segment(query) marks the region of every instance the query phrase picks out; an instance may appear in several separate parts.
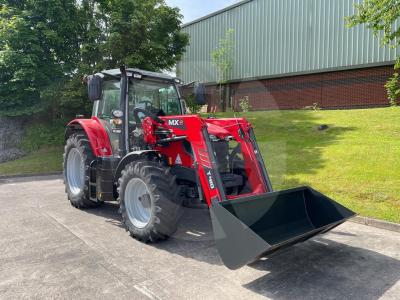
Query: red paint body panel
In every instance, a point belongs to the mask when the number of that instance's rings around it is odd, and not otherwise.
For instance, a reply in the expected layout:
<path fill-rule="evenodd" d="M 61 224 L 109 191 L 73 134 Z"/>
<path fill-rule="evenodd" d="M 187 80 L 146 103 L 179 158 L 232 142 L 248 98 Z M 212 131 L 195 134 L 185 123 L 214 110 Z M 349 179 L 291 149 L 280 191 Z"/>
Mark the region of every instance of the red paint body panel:
<path fill-rule="evenodd" d="M 206 173 L 208 169 L 213 169 L 205 140 L 201 131 L 207 126 L 203 119 L 196 115 L 183 115 L 181 116 L 177 116 L 159 117 L 166 122 L 161 125 L 150 119 L 153 123 L 153 126 L 160 128 L 170 129 L 175 136 L 186 136 L 186 139 L 190 142 L 193 153 L 193 158 L 187 159 L 187 152 L 181 147 L 173 147 L 180 142 L 170 143 L 170 147 L 156 147 L 163 154 L 167 156 L 172 154 L 176 156 L 179 152 L 183 165 L 188 167 L 197 169 L 197 171 L 201 184 L 205 198 L 209 206 L 211 205 L 211 199 L 217 198 L 220 202 L 222 199 L 220 192 L 216 186 L 210 188 L 208 175 Z M 176 125 L 170 125 L 172 124 L 178 124 Z"/>
<path fill-rule="evenodd" d="M 208 134 L 214 135 L 221 139 L 232 136 L 241 146 L 245 170 L 252 192 L 245 195 L 231 196 L 226 197 L 229 199 L 235 199 L 247 196 L 260 194 L 268 192 L 268 188 L 263 180 L 262 170 L 255 154 L 255 150 L 250 140 L 249 131 L 251 125 L 247 120 L 242 118 L 228 119 L 206 119 L 202 118 L 197 115 L 184 115 L 178 116 L 159 117 L 166 123 L 160 124 L 149 118 L 145 118 L 143 122 L 145 141 L 155 149 L 167 157 L 174 163 L 179 153 L 183 166 L 191 168 L 196 168 L 207 203 L 211 207 L 211 200 L 216 197 L 218 200 L 222 200 L 221 195 L 217 187 L 210 180 L 209 169 L 213 172 L 217 172 L 212 164 L 211 159 L 203 133 L 203 128 L 207 129 Z M 191 145 L 193 153 L 192 156 L 184 149 L 182 141 L 178 141 L 167 144 L 165 147 L 156 145 L 155 129 L 162 129 L 172 131 L 169 137 L 180 136 L 186 136 L 186 139 Z"/>
<path fill-rule="evenodd" d="M 107 132 L 97 117 L 93 117 L 90 119 L 75 119 L 70 122 L 67 126 L 72 127 L 77 124 L 79 124 L 85 132 L 88 137 L 93 153 L 97 156 L 112 156 L 112 150 Z"/>

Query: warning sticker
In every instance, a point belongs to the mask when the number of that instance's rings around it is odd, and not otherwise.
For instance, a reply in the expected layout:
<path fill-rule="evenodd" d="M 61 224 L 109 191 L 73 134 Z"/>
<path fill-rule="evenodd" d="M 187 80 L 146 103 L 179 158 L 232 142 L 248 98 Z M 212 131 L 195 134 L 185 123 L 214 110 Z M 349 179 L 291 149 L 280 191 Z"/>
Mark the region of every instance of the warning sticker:
<path fill-rule="evenodd" d="M 175 164 L 182 164 L 182 161 L 180 155 L 178 154 L 175 161 Z"/>

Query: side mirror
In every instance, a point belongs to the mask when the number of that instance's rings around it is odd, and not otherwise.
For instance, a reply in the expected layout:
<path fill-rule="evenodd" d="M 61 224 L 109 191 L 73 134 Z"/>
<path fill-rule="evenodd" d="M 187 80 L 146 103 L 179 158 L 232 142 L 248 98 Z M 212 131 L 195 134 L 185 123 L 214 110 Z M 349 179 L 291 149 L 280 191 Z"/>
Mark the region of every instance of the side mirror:
<path fill-rule="evenodd" d="M 201 84 L 197 84 L 194 88 L 194 92 L 195 100 L 196 104 L 200 105 L 204 105 L 207 103 L 206 100 L 206 92 L 205 85 L 200 83 Z"/>
<path fill-rule="evenodd" d="M 183 99 L 181 99 L 181 105 L 183 113 L 183 114 L 187 114 L 188 113 L 187 104 L 185 100 Z"/>
<path fill-rule="evenodd" d="M 96 101 L 101 99 L 102 95 L 102 83 L 103 81 L 101 77 L 97 75 L 91 75 L 87 77 L 88 94 L 90 102 L 91 101 Z"/>

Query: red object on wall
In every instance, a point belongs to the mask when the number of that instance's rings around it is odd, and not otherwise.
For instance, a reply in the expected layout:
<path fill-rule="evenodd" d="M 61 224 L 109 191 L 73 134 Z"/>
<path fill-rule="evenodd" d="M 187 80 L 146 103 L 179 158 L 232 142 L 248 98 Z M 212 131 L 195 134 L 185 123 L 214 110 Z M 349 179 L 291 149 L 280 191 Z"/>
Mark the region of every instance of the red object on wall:
<path fill-rule="evenodd" d="M 239 100 L 248 95 L 252 110 L 297 109 L 301 109 L 308 106 L 312 106 L 316 103 L 320 108 L 327 109 L 358 108 L 377 107 L 388 106 L 389 103 L 384 85 L 388 79 L 393 73 L 393 66 L 383 66 L 381 67 L 376 67 L 329 72 L 278 78 L 255 80 L 231 83 L 230 86 L 230 94 L 232 98 L 232 105 L 235 110 L 240 110 L 239 104 Z M 220 111 L 219 86 L 207 86 L 208 112 Z"/>

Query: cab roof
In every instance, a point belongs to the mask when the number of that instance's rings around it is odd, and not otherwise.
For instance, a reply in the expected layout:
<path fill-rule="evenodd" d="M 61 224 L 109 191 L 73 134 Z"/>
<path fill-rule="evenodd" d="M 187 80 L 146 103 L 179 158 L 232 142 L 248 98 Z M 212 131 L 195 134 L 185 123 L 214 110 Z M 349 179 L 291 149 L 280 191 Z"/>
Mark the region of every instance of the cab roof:
<path fill-rule="evenodd" d="M 142 75 L 144 77 L 149 77 L 157 79 L 161 79 L 171 81 L 180 80 L 175 77 L 162 73 L 147 71 L 134 68 L 126 68 L 126 72 L 130 72 Z M 121 75 L 121 70 L 119 69 L 109 69 L 111 70 L 107 70 L 101 71 L 102 74 L 114 77 L 120 77 Z"/>

